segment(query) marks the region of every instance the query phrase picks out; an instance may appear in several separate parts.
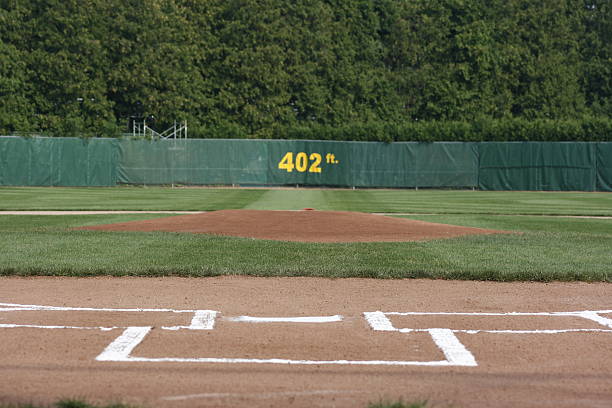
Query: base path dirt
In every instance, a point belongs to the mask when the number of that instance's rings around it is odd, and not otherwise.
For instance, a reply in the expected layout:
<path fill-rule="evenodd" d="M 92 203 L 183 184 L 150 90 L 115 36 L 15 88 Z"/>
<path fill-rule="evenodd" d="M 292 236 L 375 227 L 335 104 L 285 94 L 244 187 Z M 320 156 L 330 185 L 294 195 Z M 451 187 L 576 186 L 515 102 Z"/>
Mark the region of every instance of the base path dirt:
<path fill-rule="evenodd" d="M 429 400 L 431 407 L 610 407 L 612 402 L 612 284 L 599 283 L 506 283 L 410 280 L 218 277 L 214 278 L 3 278 L 0 282 L 0 404 L 27 403 L 50 404 L 62 398 L 77 398 L 100 404 L 120 402 L 146 407 L 313 407 L 366 408 L 369 402 Z"/>
<path fill-rule="evenodd" d="M 285 241 L 316 242 L 372 242 L 411 241 L 457 237 L 467 235 L 503 233 L 499 231 L 442 224 L 362 213 L 334 211 L 275 211 L 253 210 L 222 210 L 207 213 L 191 214 L 137 221 L 85 227 L 80 229 L 95 230 L 126 231 L 155 231 L 201 233 L 274 240 Z"/>

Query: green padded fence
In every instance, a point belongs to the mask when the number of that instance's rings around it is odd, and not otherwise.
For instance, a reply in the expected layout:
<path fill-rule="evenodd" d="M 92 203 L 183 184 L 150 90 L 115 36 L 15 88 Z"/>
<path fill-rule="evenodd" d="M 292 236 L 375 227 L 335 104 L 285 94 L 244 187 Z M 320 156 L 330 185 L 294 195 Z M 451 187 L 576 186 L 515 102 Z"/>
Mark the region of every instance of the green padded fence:
<path fill-rule="evenodd" d="M 119 143 L 120 161 L 118 174 L 120 183 L 135 184 L 185 184 L 218 185 L 244 184 L 249 185 L 267 185 L 267 149 L 265 144 L 254 140 L 188 139 L 186 140 L 162 140 L 154 141 L 132 140 L 123 140 Z"/>
<path fill-rule="evenodd" d="M 370 142 L 335 142 L 321 141 L 188 139 L 180 141 L 123 141 L 119 144 L 120 154 L 119 182 L 126 183 L 159 184 L 179 183 L 184 184 L 294 185 L 313 186 L 378 187 L 475 187 L 477 183 L 477 151 L 474 143 L 399 143 L 389 144 Z"/>
<path fill-rule="evenodd" d="M 597 158 L 597 180 L 596 189 L 599 191 L 608 191 L 612 192 L 612 142 L 606 143 L 598 143 L 596 156 Z"/>
<path fill-rule="evenodd" d="M 0 185 L 23 186 L 108 186 L 117 184 L 118 150 L 118 140 L 112 139 L 49 138 L 33 137 L 35 138 L 0 137 Z"/>
<path fill-rule="evenodd" d="M 491 143 L 480 143 L 479 150 L 480 163 L 479 170 L 479 188 L 487 190 L 571 190 L 594 191 L 596 187 L 596 143 L 548 142 L 493 142 Z"/>
<path fill-rule="evenodd" d="M 263 185 L 417 188 L 478 188 L 484 190 L 553 190 L 612 191 L 612 143 L 566 142 L 506 142 L 472 143 L 449 142 L 419 143 L 406 142 L 392 143 L 276 140 L 196 139 L 155 141 L 122 139 L 33 138 L 0 137 L 0 185 L 81 186 L 109 186 L 121 184 Z"/>

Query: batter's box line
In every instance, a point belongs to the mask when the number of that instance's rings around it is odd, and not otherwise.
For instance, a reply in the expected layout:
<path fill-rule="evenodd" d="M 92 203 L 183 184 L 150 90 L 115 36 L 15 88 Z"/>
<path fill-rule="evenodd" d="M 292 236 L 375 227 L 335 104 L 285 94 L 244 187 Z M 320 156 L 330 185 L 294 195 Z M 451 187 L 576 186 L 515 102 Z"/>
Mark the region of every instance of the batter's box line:
<path fill-rule="evenodd" d="M 538 317 L 571 317 L 582 318 L 594 322 L 612 330 L 612 319 L 602 316 L 602 314 L 611 314 L 612 310 L 600 310 L 598 311 L 554 312 L 509 312 L 503 313 L 469 312 L 384 312 L 380 311 L 372 312 L 365 312 L 364 315 L 371 328 L 375 331 L 398 332 L 407 333 L 417 331 L 426 331 L 431 329 L 395 328 L 387 316 L 442 316 L 505 317 L 527 316 Z M 479 333 L 477 332 L 508 333 L 524 334 L 531 333 L 535 334 L 544 333 L 558 333 L 576 331 L 600 331 L 604 332 L 609 330 L 595 329 L 588 329 L 545 330 L 452 330 L 456 332 Z"/>
<path fill-rule="evenodd" d="M 69 307 L 4 303 L 0 302 L 0 312 L 25 311 L 64 311 L 121 312 L 166 312 L 180 314 L 195 314 L 190 326 L 179 326 L 163 327 L 170 330 L 187 328 L 192 329 L 211 329 L 218 312 L 211 310 L 190 309 L 185 310 L 166 308 L 105 308 L 83 307 Z M 401 316 L 422 315 L 467 316 L 503 316 L 507 317 L 518 316 L 552 316 L 581 317 L 598 323 L 612 329 L 612 319 L 600 315 L 605 314 L 612 314 L 612 309 L 608 310 L 589 310 L 565 312 L 508 312 L 504 313 L 460 312 L 365 312 L 366 319 L 378 320 L 380 328 L 376 328 L 371 325 L 374 330 L 387 331 L 398 331 L 391 324 L 386 316 L 397 315 Z M 328 317 L 276 318 L 259 318 L 247 316 L 242 316 L 235 318 L 229 318 L 229 320 L 247 322 L 272 322 L 276 321 L 293 322 L 304 322 L 308 319 L 315 319 L 319 322 L 341 321 L 342 316 L 337 315 Z"/>
<path fill-rule="evenodd" d="M 375 331 L 408 333 L 415 332 L 428 332 L 437 347 L 442 351 L 446 359 L 439 361 L 397 361 L 375 360 L 357 361 L 345 360 L 300 360 L 278 359 L 212 358 L 148 358 L 131 356 L 132 351 L 140 344 L 151 330 L 152 326 L 136 326 L 122 327 L 123 333 L 112 342 L 96 359 L 100 361 L 133 362 L 190 362 L 213 363 L 253 363 L 311 365 L 320 365 L 343 364 L 347 365 L 442 366 L 477 366 L 476 360 L 469 350 L 458 339 L 454 333 L 477 333 L 482 332 L 519 334 L 532 333 L 599 332 L 612 332 L 612 330 L 594 329 L 538 330 L 456 330 L 445 328 L 414 329 L 410 328 L 395 328 L 387 316 L 397 315 L 402 316 L 423 315 L 472 316 L 553 316 L 578 317 L 593 321 L 606 327 L 612 328 L 612 319 L 601 315 L 612 313 L 612 310 L 526 313 L 520 312 L 498 313 L 432 312 L 367 312 L 363 313 L 370 327 Z M 211 310 L 191 310 L 128 308 L 121 309 L 113 308 L 65 307 L 0 303 L 0 312 L 15 311 L 88 311 L 111 312 L 157 312 L 192 313 L 193 317 L 189 326 L 160 327 L 165 330 L 212 330 L 219 312 Z M 341 315 L 312 317 L 260 317 L 242 316 L 224 319 L 236 322 L 261 323 L 324 323 L 338 322 L 343 320 Z M 89 327 L 20 325 L 11 324 L 0 324 L 0 328 L 6 327 L 61 328 L 76 328 L 89 329 Z M 97 327 L 102 330 L 111 330 L 118 327 Z"/>
<path fill-rule="evenodd" d="M 250 364 L 274 364 L 297 365 L 328 365 L 397 366 L 455 366 L 474 367 L 478 365 L 471 352 L 461 343 L 451 329 L 432 329 L 428 331 L 436 345 L 442 350 L 447 359 L 439 361 L 400 361 L 378 360 L 300 360 L 273 358 L 267 359 L 237 358 L 158 358 L 136 357 L 131 356 L 132 351 L 145 339 L 153 327 L 127 327 L 121 335 L 108 345 L 104 351 L 96 357 L 96 361 L 109 362 L 144 362 L 163 363 L 167 362 L 188 363 L 217 363 Z"/>

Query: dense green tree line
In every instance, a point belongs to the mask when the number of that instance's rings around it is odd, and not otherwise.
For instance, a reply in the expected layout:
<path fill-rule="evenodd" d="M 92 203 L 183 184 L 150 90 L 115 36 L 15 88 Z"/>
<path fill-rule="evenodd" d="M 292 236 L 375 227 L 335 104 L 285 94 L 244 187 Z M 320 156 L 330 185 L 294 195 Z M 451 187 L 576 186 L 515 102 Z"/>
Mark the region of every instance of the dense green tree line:
<path fill-rule="evenodd" d="M 188 120 L 191 137 L 286 137 L 373 140 L 538 140 L 538 129 L 556 140 L 612 140 L 612 2 L 605 0 L 301 0 L 0 0 L 0 133 L 41 132 L 57 135 L 114 135 L 125 130 L 130 114 L 155 115 L 160 130 L 177 120 Z"/>

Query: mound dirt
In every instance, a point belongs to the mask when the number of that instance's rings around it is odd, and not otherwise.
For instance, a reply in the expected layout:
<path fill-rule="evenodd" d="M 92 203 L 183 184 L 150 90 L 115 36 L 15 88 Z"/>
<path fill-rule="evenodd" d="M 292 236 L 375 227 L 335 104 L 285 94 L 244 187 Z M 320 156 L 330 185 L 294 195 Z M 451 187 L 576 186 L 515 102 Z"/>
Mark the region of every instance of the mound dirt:
<path fill-rule="evenodd" d="M 372 214 L 336 211 L 278 211 L 256 210 L 222 210 L 211 212 L 182 215 L 145 220 L 84 227 L 79 229 L 90 230 L 119 231 L 156 231 L 211 234 L 229 236 L 284 241 L 307 242 L 395 242 L 427 240 L 449 238 L 468 235 L 505 233 L 502 231 L 474 228 L 434 223 Z"/>

